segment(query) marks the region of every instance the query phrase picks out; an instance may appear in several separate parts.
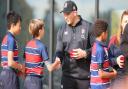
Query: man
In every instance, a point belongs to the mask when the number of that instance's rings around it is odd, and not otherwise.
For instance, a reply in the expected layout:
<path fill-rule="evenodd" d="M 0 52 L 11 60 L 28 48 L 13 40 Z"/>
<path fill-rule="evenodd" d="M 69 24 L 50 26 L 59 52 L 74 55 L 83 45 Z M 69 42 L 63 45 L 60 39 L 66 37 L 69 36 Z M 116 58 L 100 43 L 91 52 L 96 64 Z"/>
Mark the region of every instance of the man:
<path fill-rule="evenodd" d="M 62 64 L 62 89 L 89 89 L 90 81 L 90 69 L 91 51 L 91 47 L 95 39 L 95 38 L 92 32 L 92 27 L 90 22 L 83 20 L 81 16 L 77 14 L 77 8 L 76 4 L 73 1 L 69 0 L 71 1 L 66 1 L 64 4 L 63 10 L 60 12 L 64 14 L 64 18 L 66 22 L 67 23 L 63 24 L 58 32 L 57 37 L 56 54 L 56 59 L 60 60 Z M 120 64 L 120 60 L 119 57 L 117 63 Z"/>
<path fill-rule="evenodd" d="M 63 13 L 66 23 L 63 25 L 62 26 L 58 32 L 57 37 L 56 55 L 56 58 L 60 59 L 62 63 L 62 85 L 63 89 L 88 89 L 89 87 L 90 71 L 89 73 L 90 63 L 90 59 L 91 49 L 90 49 L 93 42 L 94 38 L 92 35 L 91 30 L 91 23 L 88 22 L 82 19 L 81 16 L 79 16 L 77 12 L 77 8 L 76 4 L 72 1 L 66 1 L 64 5 L 64 9 L 60 12 Z"/>

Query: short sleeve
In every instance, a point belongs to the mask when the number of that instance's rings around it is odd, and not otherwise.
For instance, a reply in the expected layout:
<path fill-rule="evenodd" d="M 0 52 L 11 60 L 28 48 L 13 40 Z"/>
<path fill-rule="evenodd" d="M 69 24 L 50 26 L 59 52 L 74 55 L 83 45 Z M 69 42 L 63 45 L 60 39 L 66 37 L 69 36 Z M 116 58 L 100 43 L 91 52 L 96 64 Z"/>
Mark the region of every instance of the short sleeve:
<path fill-rule="evenodd" d="M 14 47 L 15 43 L 15 42 L 14 38 L 10 38 L 12 37 L 8 38 L 8 45 L 7 43 L 8 47 L 9 52 L 10 51 L 14 51 L 15 47 L 14 49 L 15 45 Z"/>
<path fill-rule="evenodd" d="M 49 59 L 48 54 L 47 47 L 45 46 L 43 46 L 42 49 L 41 53 L 42 52 L 41 54 L 44 61 L 47 61 Z"/>
<path fill-rule="evenodd" d="M 105 52 L 104 53 L 103 49 L 99 49 L 97 53 L 97 57 L 96 55 L 97 59 L 98 65 L 101 70 L 103 67 L 104 60 Z"/>

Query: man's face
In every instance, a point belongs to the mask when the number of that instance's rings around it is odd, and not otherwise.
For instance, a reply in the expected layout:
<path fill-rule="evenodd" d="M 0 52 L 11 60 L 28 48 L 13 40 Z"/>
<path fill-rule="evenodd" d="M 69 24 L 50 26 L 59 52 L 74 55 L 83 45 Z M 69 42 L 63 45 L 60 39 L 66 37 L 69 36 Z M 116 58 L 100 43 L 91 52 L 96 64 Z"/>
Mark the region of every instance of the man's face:
<path fill-rule="evenodd" d="M 64 18 L 66 22 L 68 25 L 72 25 L 74 20 L 74 16 L 75 16 L 73 11 L 69 13 L 62 13 L 64 14 Z"/>
<path fill-rule="evenodd" d="M 128 15 L 124 15 L 121 23 L 122 29 L 123 30 L 122 33 L 124 32 L 124 29 L 126 25 L 128 22 Z"/>

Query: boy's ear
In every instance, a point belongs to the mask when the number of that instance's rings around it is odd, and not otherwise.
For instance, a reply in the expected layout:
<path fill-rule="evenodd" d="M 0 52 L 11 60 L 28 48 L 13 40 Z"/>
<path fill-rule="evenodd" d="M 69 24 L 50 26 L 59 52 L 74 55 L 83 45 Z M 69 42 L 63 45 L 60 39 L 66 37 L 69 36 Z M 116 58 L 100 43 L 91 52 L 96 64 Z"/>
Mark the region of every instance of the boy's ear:
<path fill-rule="evenodd" d="M 13 22 L 11 25 L 11 29 L 12 28 L 15 26 Z"/>
<path fill-rule="evenodd" d="M 103 37 L 105 33 L 106 32 L 102 32 L 101 35 L 101 37 Z"/>
<path fill-rule="evenodd" d="M 42 29 L 39 29 L 39 33 L 40 33 Z"/>

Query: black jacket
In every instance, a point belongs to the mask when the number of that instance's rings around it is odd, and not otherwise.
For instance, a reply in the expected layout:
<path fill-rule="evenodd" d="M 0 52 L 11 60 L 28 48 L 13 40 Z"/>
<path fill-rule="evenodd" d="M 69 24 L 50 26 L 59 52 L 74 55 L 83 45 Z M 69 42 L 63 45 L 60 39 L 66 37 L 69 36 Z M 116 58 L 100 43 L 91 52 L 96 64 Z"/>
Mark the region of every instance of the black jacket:
<path fill-rule="evenodd" d="M 73 27 L 68 25 L 65 22 L 65 24 L 61 26 L 60 30 L 58 31 L 57 38 L 56 52 L 56 56 L 57 56 L 61 59 L 62 63 L 62 75 L 64 76 L 68 76 L 73 78 L 82 79 L 89 79 L 90 73 L 90 68 L 91 52 L 91 48 L 93 41 L 94 43 L 94 38 L 95 38 L 92 32 L 92 24 L 84 20 L 80 17 L 80 21 L 76 24 L 77 25 Z M 83 58 L 79 60 L 71 59 L 69 55 L 69 51 L 73 49 L 77 49 L 75 48 L 80 48 L 87 51 L 87 55 L 88 55 L 86 59 L 84 58 Z"/>

